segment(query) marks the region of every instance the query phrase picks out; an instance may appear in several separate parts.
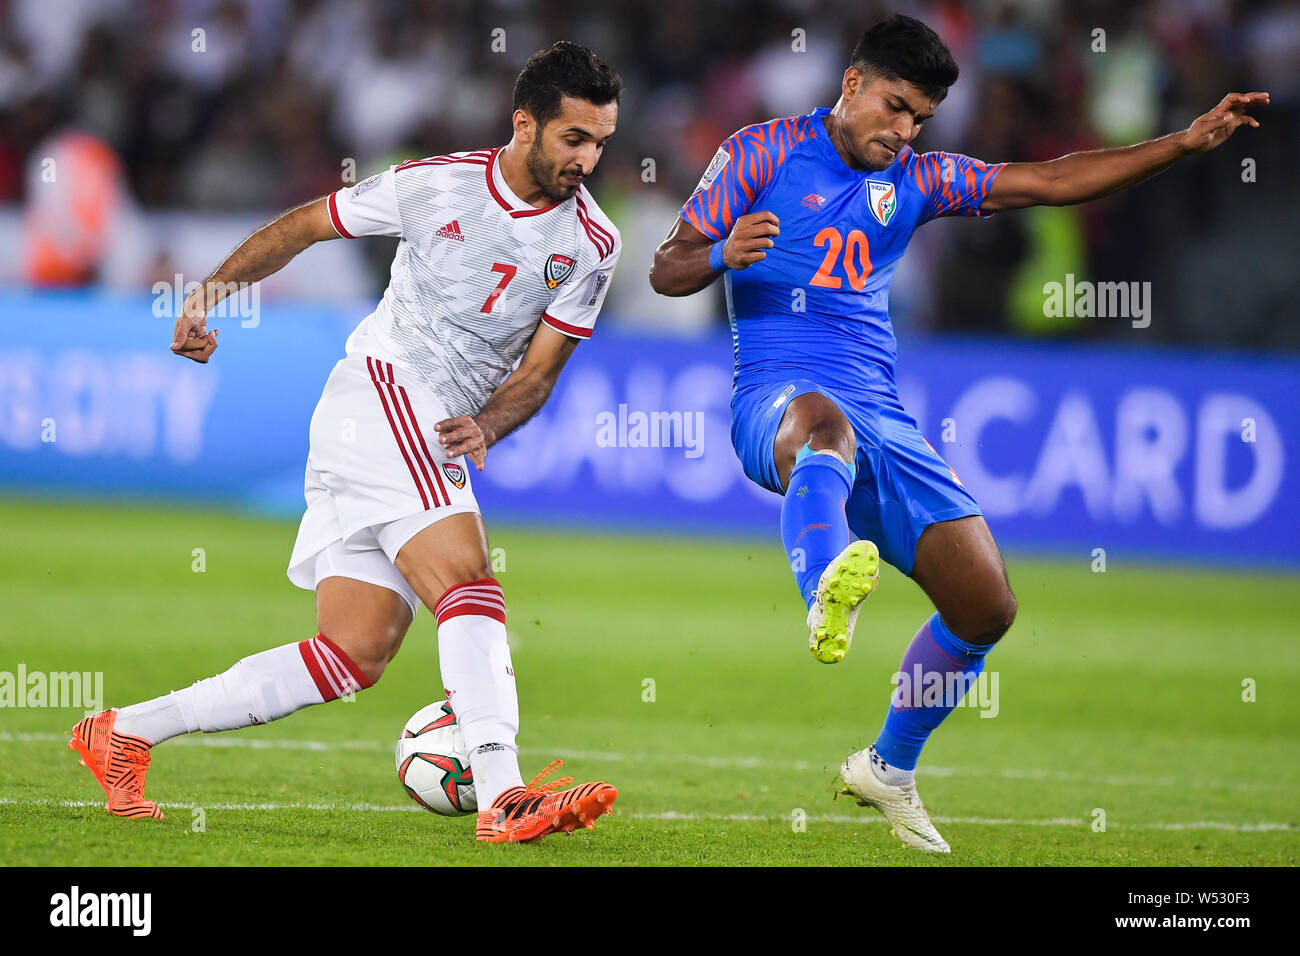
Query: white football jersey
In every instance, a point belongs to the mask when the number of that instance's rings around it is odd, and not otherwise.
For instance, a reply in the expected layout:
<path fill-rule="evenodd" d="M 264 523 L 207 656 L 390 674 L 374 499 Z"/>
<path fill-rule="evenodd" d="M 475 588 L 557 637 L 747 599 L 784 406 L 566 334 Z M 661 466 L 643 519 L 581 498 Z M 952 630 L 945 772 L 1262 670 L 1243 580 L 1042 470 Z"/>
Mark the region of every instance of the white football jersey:
<path fill-rule="evenodd" d="M 621 251 L 620 234 L 583 185 L 570 199 L 540 209 L 525 204 L 509 189 L 499 169 L 497 148 L 408 161 L 330 195 L 327 203 L 334 227 L 342 238 L 381 235 L 400 237 L 388 287 L 377 307 L 348 338 L 346 353 L 389 361 L 413 371 L 442 400 L 451 416 L 477 413 L 523 355 L 540 321 L 577 340 L 590 337 Z"/>

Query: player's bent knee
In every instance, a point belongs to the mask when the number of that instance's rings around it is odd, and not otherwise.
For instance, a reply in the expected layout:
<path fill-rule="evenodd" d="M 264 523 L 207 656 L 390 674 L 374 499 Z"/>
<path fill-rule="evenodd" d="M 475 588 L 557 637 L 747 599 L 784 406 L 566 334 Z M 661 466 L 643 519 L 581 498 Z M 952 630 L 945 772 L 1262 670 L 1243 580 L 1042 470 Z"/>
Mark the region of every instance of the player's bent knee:
<path fill-rule="evenodd" d="M 484 560 L 479 562 L 467 563 L 450 572 L 445 581 L 447 590 L 462 584 L 494 577 L 493 571 L 488 561 Z"/>
<path fill-rule="evenodd" d="M 334 643 L 365 676 L 371 684 L 378 682 L 390 661 L 395 657 L 410 623 L 393 621 L 385 625 L 343 630 L 331 633 L 322 628 L 322 632 Z"/>
<path fill-rule="evenodd" d="M 458 585 L 493 577 L 493 572 L 487 558 L 475 558 L 452 563 L 446 563 L 436 568 L 416 563 L 404 563 L 399 560 L 398 568 L 414 589 L 426 603 L 435 600 L 449 589 Z"/>
<path fill-rule="evenodd" d="M 829 400 L 824 399 L 813 409 L 800 408 L 794 415 L 785 430 L 785 445 L 792 454 L 797 453 L 805 444 L 813 451 L 829 451 L 837 453 L 847 462 L 852 462 L 856 452 L 856 437 L 852 426 L 841 410 Z"/>
<path fill-rule="evenodd" d="M 425 603 L 431 607 L 446 590 L 459 584 L 491 577 L 492 573 L 485 530 L 477 513 L 451 516 L 420 532 L 399 551 L 394 561 L 396 568 Z"/>
<path fill-rule="evenodd" d="M 995 623 L 999 633 L 999 638 L 1004 635 L 1011 627 L 1015 620 L 1018 608 L 1018 602 L 1013 592 L 1008 587 L 995 619 Z"/>
<path fill-rule="evenodd" d="M 344 654 L 352 665 L 372 683 L 378 680 L 387 664 L 397 652 L 413 619 L 412 609 L 398 592 L 389 588 L 342 576 L 335 576 L 322 579 L 317 585 L 317 629 Z"/>
<path fill-rule="evenodd" d="M 1008 632 L 1014 621 L 1017 611 L 1017 600 L 1008 586 L 1002 593 L 991 596 L 970 614 L 965 616 L 962 630 L 968 633 L 957 635 L 972 643 L 989 644 L 997 642 Z"/>
<path fill-rule="evenodd" d="M 814 453 L 834 454 L 846 464 L 852 466 L 856 456 L 856 437 L 851 426 L 839 411 L 832 406 L 825 414 L 809 421 L 801 420 L 788 427 L 783 427 L 777 438 L 774 456 L 782 482 L 786 482 L 805 446 Z"/>
<path fill-rule="evenodd" d="M 354 642 L 351 649 L 336 641 L 339 645 L 372 684 L 378 682 L 392 657 L 391 645 L 381 641 Z"/>
<path fill-rule="evenodd" d="M 839 421 L 829 421 L 820 423 L 810 431 L 806 444 L 813 452 L 834 452 L 847 464 L 852 464 L 856 455 L 856 438 L 850 426 L 843 419 Z"/>

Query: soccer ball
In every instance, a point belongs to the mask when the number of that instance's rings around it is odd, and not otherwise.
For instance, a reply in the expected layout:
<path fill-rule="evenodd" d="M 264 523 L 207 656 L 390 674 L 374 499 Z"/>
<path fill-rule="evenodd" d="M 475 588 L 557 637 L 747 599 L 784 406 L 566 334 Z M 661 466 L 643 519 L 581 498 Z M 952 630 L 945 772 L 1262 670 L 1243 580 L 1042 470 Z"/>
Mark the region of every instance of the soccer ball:
<path fill-rule="evenodd" d="M 446 816 L 457 816 L 476 812 L 477 806 L 473 777 L 464 740 L 455 715 L 448 701 L 442 700 L 422 708 L 408 720 L 396 746 L 396 763 L 398 779 L 409 794 L 419 805 L 432 812 Z"/>

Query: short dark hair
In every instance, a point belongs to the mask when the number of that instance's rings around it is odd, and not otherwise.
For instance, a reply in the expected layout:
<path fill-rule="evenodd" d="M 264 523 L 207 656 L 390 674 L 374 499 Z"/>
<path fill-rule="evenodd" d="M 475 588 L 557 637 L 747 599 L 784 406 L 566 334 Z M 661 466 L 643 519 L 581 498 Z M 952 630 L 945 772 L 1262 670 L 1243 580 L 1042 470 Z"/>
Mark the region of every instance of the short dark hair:
<path fill-rule="evenodd" d="M 560 114 L 562 98 L 567 95 L 599 105 L 618 102 L 622 89 L 622 80 L 616 72 L 584 46 L 568 41 L 558 41 L 551 46 L 532 55 L 525 64 L 515 83 L 513 98 L 513 109 L 522 109 L 531 114 L 540 129 Z"/>
<path fill-rule="evenodd" d="M 949 50 L 942 40 L 930 27 L 918 20 L 902 14 L 896 14 L 867 29 L 853 50 L 849 66 L 893 80 L 898 79 L 910 82 L 931 96 L 943 96 L 958 78 L 959 70 Z"/>

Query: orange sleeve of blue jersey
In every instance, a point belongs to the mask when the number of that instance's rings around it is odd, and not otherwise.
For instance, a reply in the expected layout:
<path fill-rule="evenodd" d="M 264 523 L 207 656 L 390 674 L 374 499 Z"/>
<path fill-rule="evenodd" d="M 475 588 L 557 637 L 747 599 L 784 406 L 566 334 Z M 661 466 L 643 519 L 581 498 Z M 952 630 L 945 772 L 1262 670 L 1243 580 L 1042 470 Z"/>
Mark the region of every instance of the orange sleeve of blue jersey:
<path fill-rule="evenodd" d="M 980 211 L 980 205 L 992 186 L 997 176 L 1007 164 L 989 165 L 965 155 L 945 152 L 929 152 L 922 154 L 914 154 L 909 174 L 927 200 L 920 218 L 921 223 L 943 216 L 992 216 Z"/>
<path fill-rule="evenodd" d="M 724 141 L 711 161 L 695 191 L 681 210 L 681 216 L 704 235 L 716 241 L 726 238 L 738 218 L 749 212 L 795 144 L 807 135 L 805 117 L 791 117 L 745 127 Z"/>

